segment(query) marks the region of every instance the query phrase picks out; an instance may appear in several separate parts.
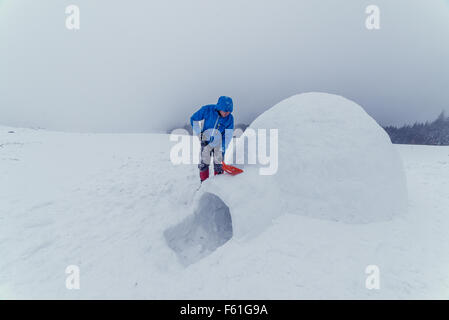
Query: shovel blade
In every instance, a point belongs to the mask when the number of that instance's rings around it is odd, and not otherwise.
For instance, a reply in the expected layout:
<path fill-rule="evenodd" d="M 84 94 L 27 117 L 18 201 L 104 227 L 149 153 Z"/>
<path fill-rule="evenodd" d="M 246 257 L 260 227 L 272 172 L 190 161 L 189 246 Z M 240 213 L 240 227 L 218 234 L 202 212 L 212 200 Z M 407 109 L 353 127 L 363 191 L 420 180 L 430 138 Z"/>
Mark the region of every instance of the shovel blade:
<path fill-rule="evenodd" d="M 227 165 L 223 162 L 222 161 L 223 169 L 224 171 L 231 175 L 235 175 L 239 174 L 243 172 L 243 170 L 233 166 Z"/>

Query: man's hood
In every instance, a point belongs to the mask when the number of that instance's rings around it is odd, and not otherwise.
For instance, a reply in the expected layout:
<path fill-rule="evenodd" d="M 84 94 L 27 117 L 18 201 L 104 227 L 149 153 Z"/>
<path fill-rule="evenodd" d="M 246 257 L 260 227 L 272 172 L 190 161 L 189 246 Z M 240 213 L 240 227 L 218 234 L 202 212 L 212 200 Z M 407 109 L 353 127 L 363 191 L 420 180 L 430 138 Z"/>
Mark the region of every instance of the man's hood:
<path fill-rule="evenodd" d="M 219 99 L 217 104 L 216 105 L 216 110 L 220 110 L 226 112 L 231 112 L 232 114 L 233 108 L 233 103 L 232 98 L 225 96 L 221 96 Z"/>

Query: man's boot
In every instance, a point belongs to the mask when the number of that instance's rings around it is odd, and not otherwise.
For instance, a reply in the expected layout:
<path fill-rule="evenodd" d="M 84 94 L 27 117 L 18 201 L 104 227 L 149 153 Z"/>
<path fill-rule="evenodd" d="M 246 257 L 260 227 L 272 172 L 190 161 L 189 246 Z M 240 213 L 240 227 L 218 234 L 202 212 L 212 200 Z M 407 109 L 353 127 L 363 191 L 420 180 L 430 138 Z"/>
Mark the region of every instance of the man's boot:
<path fill-rule="evenodd" d="M 209 171 L 207 167 L 207 170 L 200 171 L 200 178 L 201 182 L 206 181 L 204 180 L 208 179 L 209 175 Z"/>
<path fill-rule="evenodd" d="M 200 178 L 201 182 L 202 182 L 209 178 L 209 166 L 207 164 L 203 163 L 202 163 L 197 167 L 199 167 L 200 173 Z"/>
<path fill-rule="evenodd" d="M 214 175 L 224 174 L 223 173 L 223 168 L 221 163 L 219 164 L 215 164 L 214 162 Z"/>

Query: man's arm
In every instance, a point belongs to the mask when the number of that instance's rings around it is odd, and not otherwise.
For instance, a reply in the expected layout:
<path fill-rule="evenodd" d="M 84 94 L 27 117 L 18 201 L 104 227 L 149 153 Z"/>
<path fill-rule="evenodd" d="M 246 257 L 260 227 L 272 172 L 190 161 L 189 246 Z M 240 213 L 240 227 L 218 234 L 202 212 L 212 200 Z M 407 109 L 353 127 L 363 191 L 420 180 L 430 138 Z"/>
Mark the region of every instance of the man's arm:
<path fill-rule="evenodd" d="M 190 120 L 190 124 L 191 124 L 193 130 L 193 134 L 198 136 L 201 132 L 201 127 L 200 129 L 199 121 L 205 120 L 204 119 L 206 106 L 203 106 L 191 116 Z"/>

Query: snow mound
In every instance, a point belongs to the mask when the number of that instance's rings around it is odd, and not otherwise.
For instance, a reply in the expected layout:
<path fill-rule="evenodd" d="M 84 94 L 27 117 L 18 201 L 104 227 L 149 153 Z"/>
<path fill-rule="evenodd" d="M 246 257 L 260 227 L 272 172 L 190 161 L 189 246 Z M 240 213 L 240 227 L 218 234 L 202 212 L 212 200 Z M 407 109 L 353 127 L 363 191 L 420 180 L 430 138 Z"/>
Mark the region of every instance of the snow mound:
<path fill-rule="evenodd" d="M 193 215 L 186 218 L 180 223 L 166 230 L 164 234 L 167 244 L 177 255 L 181 263 L 186 266 L 198 261 L 210 254 L 225 243 L 232 238 L 232 226 L 231 215 L 229 209 L 223 201 L 215 195 L 210 193 L 204 193 L 201 197 L 197 208 Z"/>
<path fill-rule="evenodd" d="M 275 185 L 270 187 L 280 189 L 282 204 L 281 211 L 318 218 L 349 223 L 366 223 L 391 219 L 393 216 L 404 213 L 407 207 L 407 198 L 406 181 L 402 162 L 385 131 L 356 103 L 340 96 L 323 93 L 306 93 L 291 97 L 279 103 L 261 115 L 250 125 L 253 130 L 275 128 L 279 131 L 278 148 L 279 152 L 278 171 L 273 177 Z"/>

